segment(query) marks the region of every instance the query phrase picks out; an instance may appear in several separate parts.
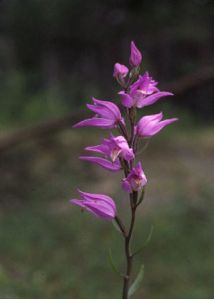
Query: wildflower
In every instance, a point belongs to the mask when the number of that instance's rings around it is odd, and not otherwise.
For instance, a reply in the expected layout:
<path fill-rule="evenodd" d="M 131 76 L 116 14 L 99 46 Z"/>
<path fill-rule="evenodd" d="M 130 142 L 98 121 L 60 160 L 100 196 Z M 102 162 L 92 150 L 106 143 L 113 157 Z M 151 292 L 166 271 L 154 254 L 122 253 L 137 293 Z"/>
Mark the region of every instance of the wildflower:
<path fill-rule="evenodd" d="M 96 114 L 93 118 L 87 119 L 84 120 L 78 123 L 73 126 L 75 128 L 87 126 L 92 126 L 99 127 L 104 129 L 108 128 L 112 128 L 116 127 L 119 123 L 124 121 L 123 120 L 119 109 L 114 103 L 107 101 L 100 100 L 93 98 L 92 99 L 94 104 L 87 104 L 87 107 L 92 111 L 96 113 Z"/>
<path fill-rule="evenodd" d="M 139 161 L 135 168 L 133 168 L 126 178 L 124 178 L 122 182 L 122 186 L 125 191 L 129 193 L 131 193 L 134 191 L 138 191 L 147 183 L 147 179 L 145 175 L 140 162 Z"/>
<path fill-rule="evenodd" d="M 114 70 L 113 77 L 121 77 L 123 78 L 127 76 L 125 75 L 127 75 L 129 71 L 127 67 L 124 65 L 117 63 L 114 66 Z"/>
<path fill-rule="evenodd" d="M 115 162 L 118 157 L 120 157 L 128 161 L 132 160 L 135 156 L 134 157 L 133 149 L 129 147 L 129 146 L 126 139 L 122 136 L 118 136 L 114 137 L 112 134 L 109 139 L 104 139 L 101 145 L 93 146 L 86 147 L 85 150 L 103 154 L 111 158 L 112 162 Z"/>
<path fill-rule="evenodd" d="M 166 126 L 178 120 L 177 118 L 174 118 L 162 120 L 163 116 L 162 112 L 161 112 L 158 114 L 150 115 L 142 117 L 139 121 L 136 127 L 136 134 L 141 137 L 145 138 L 149 138 L 157 133 Z"/>
<path fill-rule="evenodd" d="M 129 62 L 132 67 L 138 67 L 141 63 L 142 59 L 142 55 L 138 48 L 136 46 L 134 42 L 132 40 L 131 45 L 131 51 L 130 55 Z"/>
<path fill-rule="evenodd" d="M 142 76 L 139 76 L 139 78 L 135 83 L 130 86 L 130 88 L 129 92 L 121 91 L 118 93 L 120 94 L 122 103 L 124 106 L 129 108 L 134 106 L 138 108 L 142 108 L 142 107 L 150 105 L 154 103 L 164 96 L 172 96 L 173 94 L 169 92 L 164 91 L 160 91 L 156 86 L 158 83 L 151 78 L 153 77 L 150 77 L 148 72 L 144 72 L 146 73 Z"/>
<path fill-rule="evenodd" d="M 85 209 L 99 218 L 109 220 L 113 219 L 116 215 L 116 207 L 115 203 L 111 197 L 105 195 L 99 194 L 94 194 L 83 192 L 79 190 L 80 196 L 81 199 L 71 199 L 69 203 L 80 206 L 83 209 Z"/>

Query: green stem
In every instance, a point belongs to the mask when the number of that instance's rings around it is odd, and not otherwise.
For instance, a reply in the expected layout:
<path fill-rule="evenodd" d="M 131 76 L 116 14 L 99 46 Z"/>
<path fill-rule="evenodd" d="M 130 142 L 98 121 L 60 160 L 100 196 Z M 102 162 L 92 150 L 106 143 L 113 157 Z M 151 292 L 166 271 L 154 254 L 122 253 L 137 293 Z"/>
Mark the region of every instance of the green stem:
<path fill-rule="evenodd" d="M 125 238 L 125 246 L 126 266 L 126 272 L 124 277 L 123 290 L 122 298 L 125 299 L 129 298 L 128 297 L 128 293 L 130 284 L 131 274 L 133 262 L 133 255 L 131 249 L 131 240 L 135 223 L 136 209 L 136 205 L 134 204 L 136 201 L 137 193 L 135 194 L 130 194 L 131 212 L 131 221 L 128 234 Z"/>

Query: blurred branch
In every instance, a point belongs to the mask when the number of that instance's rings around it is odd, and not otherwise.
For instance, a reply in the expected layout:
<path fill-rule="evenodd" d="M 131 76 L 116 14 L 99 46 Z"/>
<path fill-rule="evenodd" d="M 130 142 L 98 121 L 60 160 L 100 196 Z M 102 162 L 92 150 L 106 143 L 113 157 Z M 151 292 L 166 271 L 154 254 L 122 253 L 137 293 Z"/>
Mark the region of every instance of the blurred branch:
<path fill-rule="evenodd" d="M 194 88 L 197 88 L 207 82 L 213 79 L 214 79 L 214 67 L 212 66 L 206 66 L 191 74 L 186 75 L 173 81 L 170 83 L 166 84 L 165 88 L 173 92 L 177 95 L 179 95 L 189 91 L 190 90 Z"/>
<path fill-rule="evenodd" d="M 70 114 L 56 119 L 43 122 L 31 127 L 20 129 L 6 135 L 0 138 L 0 153 L 9 150 L 18 145 L 27 142 L 37 139 L 44 138 L 50 135 L 54 134 L 58 131 L 71 127 L 75 123 L 81 119 L 87 117 L 87 113 L 80 113 L 76 114 Z M 164 85 L 164 88 L 167 90 L 173 91 L 174 94 L 179 95 L 189 91 L 194 88 L 197 88 L 210 80 L 214 79 L 214 67 L 208 66 L 200 69 L 192 74 L 186 75 L 168 84 Z"/>
<path fill-rule="evenodd" d="M 0 138 L 0 152 L 5 151 L 25 142 L 28 142 L 38 138 L 44 138 L 50 135 L 55 133 L 60 130 L 71 127 L 71 126 L 81 118 L 85 116 L 82 112 L 78 114 L 69 114 L 60 118 L 39 123 L 39 124 L 34 126 L 16 130 L 15 131 L 4 136 Z"/>

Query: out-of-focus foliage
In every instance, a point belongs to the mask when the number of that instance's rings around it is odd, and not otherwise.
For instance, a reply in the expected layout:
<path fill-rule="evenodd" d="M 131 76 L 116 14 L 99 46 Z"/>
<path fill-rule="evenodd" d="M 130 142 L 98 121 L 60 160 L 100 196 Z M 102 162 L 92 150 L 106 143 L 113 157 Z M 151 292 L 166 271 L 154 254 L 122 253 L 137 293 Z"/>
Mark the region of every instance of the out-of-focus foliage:
<path fill-rule="evenodd" d="M 127 195 L 119 189 L 120 175 L 114 174 L 110 176 L 108 172 L 86 163 L 80 163 L 74 153 L 79 153 L 83 146 L 97 141 L 97 132 L 83 131 L 80 137 L 77 133 L 68 132 L 55 138 L 39 144 L 26 147 L 7 154 L 1 160 L 1 178 L 0 243 L 0 298 L 7 298 L 110 298 L 119 298 L 121 291 L 121 279 L 112 270 L 108 262 L 108 252 L 110 247 L 116 265 L 122 270 L 124 263 L 122 239 L 111 223 L 99 220 L 86 213 L 82 213 L 78 208 L 69 206 L 68 199 L 75 194 L 75 188 L 80 186 L 82 190 L 93 191 L 100 192 L 111 194 L 115 199 L 122 215 L 128 220 Z M 213 232 L 214 228 L 213 215 L 212 158 L 213 146 L 210 142 L 211 130 L 198 130 L 184 131 L 180 129 L 176 134 L 173 130 L 153 140 L 143 155 L 145 168 L 149 181 L 144 202 L 139 210 L 135 238 L 134 248 L 138 249 L 146 238 L 153 223 L 154 231 L 150 243 L 137 258 L 134 267 L 136 273 L 143 262 L 145 266 L 145 275 L 141 287 L 136 296 L 140 298 L 211 298 L 213 294 L 213 270 L 214 266 L 213 255 Z M 198 148 L 198 143 L 204 146 Z"/>
<path fill-rule="evenodd" d="M 3 105 L 0 117 L 2 123 L 8 118 L 8 124 L 12 121 L 23 122 L 31 116 L 36 120 L 56 113 L 63 114 L 65 110 L 70 111 L 89 99 L 92 94 L 108 99 L 115 96 L 112 89 L 112 68 L 115 61 L 127 62 L 130 41 L 134 39 L 143 52 L 143 63 L 144 69 L 149 69 L 152 73 L 161 83 L 168 82 L 185 74 L 193 73 L 205 65 L 213 65 L 213 30 L 214 6 L 212 0 L 171 1 L 167 0 L 162 1 L 118 0 L 103 1 L 65 0 L 2 0 L 0 4 L 0 95 Z M 212 83 L 208 83 L 201 88 L 195 88 L 187 93 L 182 99 L 174 98 L 174 105 L 187 107 L 193 112 L 203 117 L 213 114 Z"/>

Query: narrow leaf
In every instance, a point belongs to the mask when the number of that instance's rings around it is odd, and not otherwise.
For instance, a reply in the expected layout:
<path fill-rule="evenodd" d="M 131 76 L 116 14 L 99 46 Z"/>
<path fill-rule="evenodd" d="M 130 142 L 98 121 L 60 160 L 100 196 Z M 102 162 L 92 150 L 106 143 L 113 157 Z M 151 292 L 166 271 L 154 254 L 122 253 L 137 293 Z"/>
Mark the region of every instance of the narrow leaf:
<path fill-rule="evenodd" d="M 144 243 L 142 247 L 135 252 L 134 253 L 133 255 L 135 256 L 136 255 L 144 249 L 144 247 L 146 247 L 149 243 L 151 239 L 153 233 L 154 227 L 155 226 L 151 225 L 150 231 L 145 242 Z"/>
<path fill-rule="evenodd" d="M 151 225 L 150 231 L 148 236 L 144 244 L 144 247 L 148 245 L 151 239 L 153 233 L 154 227 L 155 226 Z"/>
<path fill-rule="evenodd" d="M 143 188 L 139 199 L 137 203 L 137 206 L 139 206 L 143 200 L 144 199 L 145 189 L 146 188 Z"/>
<path fill-rule="evenodd" d="M 141 283 L 143 279 L 144 273 L 144 265 L 142 264 L 140 268 L 139 272 L 136 278 L 133 283 L 129 289 L 128 294 L 128 298 L 130 298 L 137 290 L 140 286 Z"/>
<path fill-rule="evenodd" d="M 111 250 L 109 247 L 109 255 L 108 255 L 110 266 L 111 266 L 113 271 L 118 274 L 118 275 L 123 276 L 119 271 L 115 265 L 113 259 Z"/>
<path fill-rule="evenodd" d="M 121 233 L 121 230 L 116 221 L 113 219 L 112 222 L 113 225 L 117 231 Z"/>

